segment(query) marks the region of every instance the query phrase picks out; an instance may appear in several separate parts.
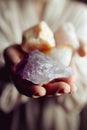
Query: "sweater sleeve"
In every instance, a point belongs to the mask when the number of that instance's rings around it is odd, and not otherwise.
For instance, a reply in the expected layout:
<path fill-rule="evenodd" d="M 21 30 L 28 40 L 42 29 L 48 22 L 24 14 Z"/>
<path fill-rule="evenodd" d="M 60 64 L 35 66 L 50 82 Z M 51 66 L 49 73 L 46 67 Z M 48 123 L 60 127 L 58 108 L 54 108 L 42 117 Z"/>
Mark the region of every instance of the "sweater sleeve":
<path fill-rule="evenodd" d="M 15 2 L 7 1 L 7 4 L 5 3 L 6 1 L 2 0 L 4 1 L 0 1 L 0 109 L 5 112 L 9 112 L 15 108 L 15 107 L 21 103 L 23 103 L 27 101 L 28 99 L 27 97 L 20 94 L 19 93 L 14 85 L 10 79 L 9 73 L 8 73 L 6 68 L 5 66 L 5 62 L 3 56 L 3 52 L 5 48 L 11 45 L 12 45 L 12 43 L 18 42 L 22 39 L 20 39 L 21 34 L 21 30 L 19 25 L 18 22 L 18 17 L 16 16 L 16 12 L 18 15 L 16 8 L 17 8 L 17 4 Z M 15 23 L 15 27 L 14 29 L 14 25 Z M 14 9 L 13 7 L 14 5 Z"/>
<path fill-rule="evenodd" d="M 87 104 L 87 56 L 83 57 L 81 57 L 77 54 L 75 54 L 72 60 L 72 61 L 75 65 L 75 67 L 77 72 L 77 76 L 76 83 L 75 83 L 78 89 L 74 94 L 66 95 L 62 96 L 58 98 L 58 103 L 60 103 L 66 110 L 71 112 L 72 111 L 76 111 L 81 110 L 84 106 L 85 105 Z M 87 45 L 87 35 L 86 37 L 87 33 L 87 6 L 85 4 L 74 2 L 68 2 L 65 8 L 65 15 L 62 16 L 62 18 L 61 22 L 72 22 L 75 27 L 77 36 L 79 40 L 80 39 L 83 43 L 83 44 Z"/>

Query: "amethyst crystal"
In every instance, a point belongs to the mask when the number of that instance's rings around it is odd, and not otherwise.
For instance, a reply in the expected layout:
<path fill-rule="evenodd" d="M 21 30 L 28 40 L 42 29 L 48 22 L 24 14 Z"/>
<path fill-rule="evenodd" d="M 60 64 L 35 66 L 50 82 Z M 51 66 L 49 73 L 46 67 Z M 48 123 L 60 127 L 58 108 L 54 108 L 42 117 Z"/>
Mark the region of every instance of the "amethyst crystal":
<path fill-rule="evenodd" d="M 48 82 L 56 78 L 69 77 L 72 73 L 72 69 L 69 67 L 67 67 L 60 63 L 55 61 L 50 57 L 43 53 L 37 50 L 33 50 L 35 51 L 32 51 L 28 54 L 25 56 L 25 58 L 17 65 L 16 70 L 16 74 L 21 77 L 21 78 L 29 81 L 35 84 L 39 84 Z"/>

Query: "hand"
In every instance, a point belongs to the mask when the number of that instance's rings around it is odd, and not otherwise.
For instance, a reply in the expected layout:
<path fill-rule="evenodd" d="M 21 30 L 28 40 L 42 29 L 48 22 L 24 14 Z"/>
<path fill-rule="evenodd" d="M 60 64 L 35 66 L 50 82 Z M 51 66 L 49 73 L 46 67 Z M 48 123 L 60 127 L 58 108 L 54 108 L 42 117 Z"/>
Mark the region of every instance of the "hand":
<path fill-rule="evenodd" d="M 23 58 L 26 54 L 23 50 L 22 50 L 20 45 L 16 45 L 16 44 L 7 48 L 6 49 L 4 52 L 4 55 L 6 63 L 10 73 L 11 73 L 12 77 L 13 80 L 16 87 L 20 93 L 26 95 L 30 97 L 35 97 L 49 95 L 56 95 L 68 93 L 71 93 L 77 90 L 77 88 L 74 84 L 75 79 L 75 75 L 74 73 L 71 77 L 67 78 L 54 79 L 54 80 L 46 84 L 42 85 L 38 84 L 40 85 L 36 85 L 28 81 L 26 81 L 17 77 L 15 72 L 16 66 Z"/>

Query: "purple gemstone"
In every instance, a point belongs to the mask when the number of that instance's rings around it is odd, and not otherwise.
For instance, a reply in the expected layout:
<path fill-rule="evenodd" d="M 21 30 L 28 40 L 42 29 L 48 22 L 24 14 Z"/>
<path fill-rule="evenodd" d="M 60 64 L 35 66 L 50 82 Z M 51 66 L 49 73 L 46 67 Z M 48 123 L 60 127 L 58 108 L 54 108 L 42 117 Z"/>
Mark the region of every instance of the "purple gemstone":
<path fill-rule="evenodd" d="M 39 84 L 48 82 L 56 78 L 69 77 L 72 73 L 72 69 L 70 67 L 66 67 L 66 66 L 60 63 L 55 61 L 50 57 L 43 53 L 37 50 L 33 50 L 35 51 L 32 51 L 28 54 L 25 56 L 25 58 L 17 65 L 16 70 L 16 74 L 20 76 L 21 78 L 29 81 L 35 84 Z"/>

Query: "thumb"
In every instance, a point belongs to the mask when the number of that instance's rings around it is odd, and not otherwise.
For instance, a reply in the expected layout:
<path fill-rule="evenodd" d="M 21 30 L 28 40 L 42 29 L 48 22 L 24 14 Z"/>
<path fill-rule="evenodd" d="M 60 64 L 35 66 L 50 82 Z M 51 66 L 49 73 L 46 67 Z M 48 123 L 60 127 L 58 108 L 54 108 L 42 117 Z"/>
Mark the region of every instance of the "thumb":
<path fill-rule="evenodd" d="M 82 57 L 87 55 L 87 46 L 83 43 L 84 42 L 80 40 L 80 42 L 79 40 L 80 46 L 78 50 L 78 54 Z"/>
<path fill-rule="evenodd" d="M 11 69 L 15 70 L 15 66 L 22 60 L 25 55 L 25 51 L 24 53 L 23 51 L 20 46 L 21 45 L 15 45 L 17 44 L 14 45 L 9 47 L 5 49 L 4 54 L 4 59 L 5 57 L 6 66 L 9 67 L 7 68 L 11 70 Z"/>

